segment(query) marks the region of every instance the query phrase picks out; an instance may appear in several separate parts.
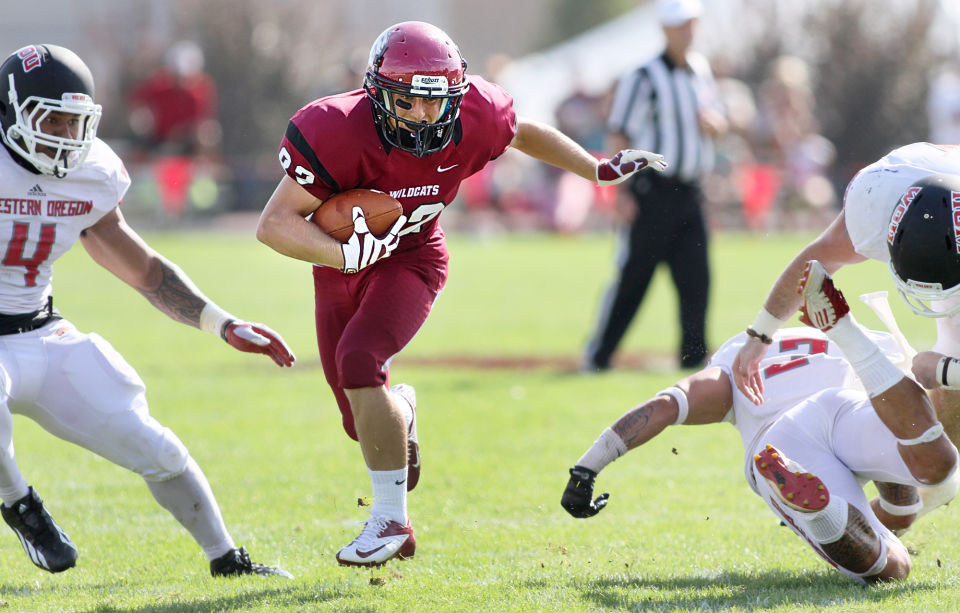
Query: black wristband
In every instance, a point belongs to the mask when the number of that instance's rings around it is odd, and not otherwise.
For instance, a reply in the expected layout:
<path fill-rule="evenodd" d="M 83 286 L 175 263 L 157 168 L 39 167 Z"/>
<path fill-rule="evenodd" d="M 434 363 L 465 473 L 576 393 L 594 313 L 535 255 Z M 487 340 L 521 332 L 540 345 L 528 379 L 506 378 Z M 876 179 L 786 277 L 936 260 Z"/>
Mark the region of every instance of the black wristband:
<path fill-rule="evenodd" d="M 227 319 L 221 328 L 220 335 L 225 342 L 229 342 L 227 338 L 227 330 L 231 324 L 235 322 L 235 319 Z"/>
<path fill-rule="evenodd" d="M 746 327 L 746 334 L 750 337 L 758 339 L 761 342 L 768 345 L 773 343 L 773 338 L 757 331 L 751 327 Z"/>

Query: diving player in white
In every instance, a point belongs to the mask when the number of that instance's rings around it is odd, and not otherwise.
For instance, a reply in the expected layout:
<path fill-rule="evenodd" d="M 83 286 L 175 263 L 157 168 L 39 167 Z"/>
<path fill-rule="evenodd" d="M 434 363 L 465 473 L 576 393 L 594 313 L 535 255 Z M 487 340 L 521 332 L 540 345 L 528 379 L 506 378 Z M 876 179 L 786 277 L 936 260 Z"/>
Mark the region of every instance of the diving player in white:
<path fill-rule="evenodd" d="M 819 555 L 844 574 L 865 583 L 906 578 L 910 569 L 910 556 L 895 533 L 908 528 L 917 517 L 950 500 L 957 492 L 957 450 L 946 437 L 922 388 L 903 374 L 911 351 L 888 334 L 868 332 L 855 322 L 843 297 L 818 261 L 811 261 L 801 282 L 805 323 L 815 327 L 778 330 L 764 347 L 765 353 L 758 367 L 767 387 L 763 403 L 755 404 L 732 384 L 731 370 L 734 357 L 749 337 L 744 332 L 722 346 L 703 369 L 627 412 L 603 433 L 572 469 L 560 504 L 574 517 L 591 517 L 607 505 L 608 493 L 593 499 L 593 488 L 597 473 L 614 460 L 656 436 L 669 425 L 731 422 L 738 430 L 746 451 L 745 473 L 751 489 L 765 500 L 771 510 Z M 868 502 L 862 486 L 871 479 L 877 484 L 880 497 Z M 928 496 L 917 498 L 918 487 Z"/>
<path fill-rule="evenodd" d="M 144 384 L 132 367 L 100 335 L 82 333 L 52 306 L 52 264 L 79 240 L 96 262 L 142 293 L 151 304 L 175 320 L 220 336 L 237 350 L 267 354 L 280 366 L 290 366 L 295 359 L 281 337 L 265 326 L 238 320 L 208 299 L 177 266 L 150 248 L 126 223 L 118 207 L 131 182 L 118 156 L 95 135 L 102 108 L 93 102 L 94 86 L 89 69 L 72 51 L 55 45 L 31 45 L 12 53 L 0 66 L 0 252 L 0 429 L 0 510 L 35 565 L 53 573 L 74 567 L 79 553 L 67 535 L 53 520 L 35 490 L 26 483 L 14 456 L 11 413 L 25 414 L 55 436 L 74 443 L 142 476 L 155 499 L 184 526 L 206 553 L 213 576 L 250 574 L 292 576 L 285 571 L 252 562 L 244 549 L 235 547 L 206 478 L 179 438 L 149 415 Z"/>
<path fill-rule="evenodd" d="M 960 442 L 960 362 L 960 295 L 960 158 L 960 147 L 919 142 L 898 148 L 861 170 L 850 182 L 845 192 L 843 209 L 827 229 L 807 246 L 789 263 L 773 286 L 756 320 L 746 331 L 750 336 L 738 354 L 731 373 L 735 384 L 753 403 L 760 403 L 764 395 L 764 381 L 757 366 L 766 350 L 762 341 L 773 336 L 773 332 L 793 316 L 801 302 L 793 289 L 806 261 L 817 259 L 831 275 L 843 266 L 873 259 L 888 263 L 898 291 L 915 313 L 936 319 L 937 341 L 932 350 L 919 352 L 913 359 L 912 371 L 918 382 L 927 389 L 947 434 L 955 443 Z"/>

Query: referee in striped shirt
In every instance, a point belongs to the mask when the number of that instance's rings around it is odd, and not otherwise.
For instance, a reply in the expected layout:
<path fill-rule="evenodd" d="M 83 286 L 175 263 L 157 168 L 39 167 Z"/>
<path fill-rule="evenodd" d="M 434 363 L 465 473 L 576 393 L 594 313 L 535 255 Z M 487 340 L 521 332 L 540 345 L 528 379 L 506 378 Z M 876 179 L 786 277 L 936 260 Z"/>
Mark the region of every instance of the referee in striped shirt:
<path fill-rule="evenodd" d="M 705 324 L 709 283 L 706 227 L 702 211 L 703 197 L 700 180 L 713 167 L 713 138 L 727 128 L 716 97 L 715 84 L 706 58 L 690 50 L 701 7 L 700 0 L 659 0 L 658 13 L 666 39 L 665 52 L 625 76 L 618 82 L 608 122 L 609 147 L 616 150 L 629 147 L 662 153 L 669 165 L 663 173 L 637 173 L 634 179 L 623 183 L 617 200 L 625 225 L 620 233 L 617 260 L 617 276 L 602 299 L 593 336 L 588 343 L 581 362 L 582 371 L 609 369 L 613 355 L 641 304 L 658 263 L 667 262 L 679 296 L 681 333 L 679 361 L 683 368 L 696 368 L 706 361 Z"/>

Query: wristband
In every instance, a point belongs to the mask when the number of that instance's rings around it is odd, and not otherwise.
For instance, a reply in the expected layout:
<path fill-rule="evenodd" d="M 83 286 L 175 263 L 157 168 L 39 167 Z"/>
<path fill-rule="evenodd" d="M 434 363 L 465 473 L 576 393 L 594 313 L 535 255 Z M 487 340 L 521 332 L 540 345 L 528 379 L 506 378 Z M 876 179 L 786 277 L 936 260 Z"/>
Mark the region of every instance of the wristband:
<path fill-rule="evenodd" d="M 943 356 L 939 361 L 936 368 L 936 378 L 943 388 L 950 390 L 956 390 L 960 389 L 960 360 L 947 356 Z"/>
<path fill-rule="evenodd" d="M 758 339 L 761 342 L 768 345 L 773 343 L 772 337 L 766 335 L 759 332 L 752 327 L 748 327 L 745 332 L 750 337 Z"/>
<path fill-rule="evenodd" d="M 761 337 L 766 337 L 772 340 L 772 338 L 776 331 L 784 324 L 786 320 L 780 319 L 770 313 L 766 308 L 762 308 L 758 314 L 753 324 L 748 327 L 748 331 L 751 329 L 758 334 L 757 338 L 764 339 Z"/>
<path fill-rule="evenodd" d="M 235 321 L 235 317 L 222 309 L 214 303 L 208 301 L 201 312 L 199 325 L 200 329 L 219 337 L 224 338 L 224 332 L 226 325 L 231 321 Z"/>

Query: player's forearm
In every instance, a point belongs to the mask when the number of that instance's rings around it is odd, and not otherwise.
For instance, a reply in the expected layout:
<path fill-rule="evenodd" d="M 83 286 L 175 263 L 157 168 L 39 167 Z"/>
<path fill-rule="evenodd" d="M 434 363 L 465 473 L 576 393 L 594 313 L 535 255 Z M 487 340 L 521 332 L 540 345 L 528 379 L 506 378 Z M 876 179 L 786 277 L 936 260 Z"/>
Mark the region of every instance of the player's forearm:
<path fill-rule="evenodd" d="M 764 308 L 776 318 L 784 321 L 792 317 L 800 307 L 802 299 L 796 290 L 807 260 L 806 249 L 788 264 L 775 283 L 765 301 Z"/>
<path fill-rule="evenodd" d="M 518 125 L 518 132 L 511 146 L 526 154 L 551 165 L 574 173 L 592 182 L 596 180 L 596 168 L 598 160 L 573 140 L 558 130 L 546 124 L 529 120 L 519 120 Z"/>
<path fill-rule="evenodd" d="M 256 234 L 258 240 L 283 255 L 310 263 L 342 269 L 344 261 L 340 243 L 324 233 L 315 225 L 299 217 L 285 221 L 263 216 L 260 221 Z"/>
<path fill-rule="evenodd" d="M 148 287 L 140 286 L 136 288 L 153 306 L 176 321 L 199 328 L 200 327 L 201 313 L 209 301 L 183 271 L 173 263 L 163 258 L 158 258 L 156 264 L 157 272 L 150 276 L 157 279 Z"/>
<path fill-rule="evenodd" d="M 647 442 L 660 433 L 677 419 L 677 409 L 672 406 L 673 402 L 667 396 L 658 396 L 643 404 L 633 408 L 620 417 L 610 428 L 619 436 L 629 451 Z"/>

